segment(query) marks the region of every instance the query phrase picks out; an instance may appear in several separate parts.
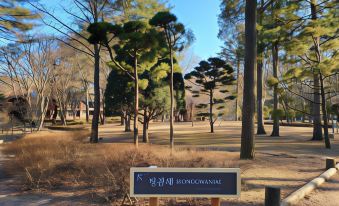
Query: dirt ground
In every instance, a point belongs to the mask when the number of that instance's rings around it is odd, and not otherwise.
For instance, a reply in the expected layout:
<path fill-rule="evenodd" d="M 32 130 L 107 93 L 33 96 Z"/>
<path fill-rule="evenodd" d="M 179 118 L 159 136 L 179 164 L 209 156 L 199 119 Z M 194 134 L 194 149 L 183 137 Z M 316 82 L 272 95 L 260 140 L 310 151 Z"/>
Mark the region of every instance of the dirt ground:
<path fill-rule="evenodd" d="M 280 137 L 270 137 L 272 126 L 265 126 L 268 135 L 261 135 L 256 137 L 256 157 L 255 161 L 237 161 L 242 171 L 241 177 L 243 185 L 240 199 L 232 199 L 224 200 L 222 204 L 229 205 L 262 205 L 264 200 L 264 189 L 266 185 L 281 186 L 283 198 L 324 171 L 326 157 L 331 157 L 339 159 L 339 135 L 332 143 L 332 150 L 324 149 L 324 143 L 309 141 L 312 135 L 312 128 L 288 127 L 281 127 Z M 214 150 L 227 152 L 229 156 L 239 156 L 240 142 L 241 122 L 236 122 L 225 121 L 216 123 L 214 134 L 209 133 L 209 126 L 208 122 L 196 122 L 193 128 L 190 123 L 180 123 L 175 126 L 175 143 L 177 147 L 194 147 L 206 150 Z M 103 142 L 132 142 L 132 138 L 131 134 L 123 133 L 121 128 L 105 126 L 101 128 L 101 134 L 103 138 Z M 149 132 L 151 144 L 157 144 L 164 145 L 168 144 L 168 126 L 161 123 L 154 123 Z M 333 190 L 337 194 L 337 198 L 335 202 L 339 202 L 339 190 Z M 327 205 L 327 203 L 321 204 L 317 203 L 316 205 Z M 110 134 L 115 132 L 115 137 Z"/>
<path fill-rule="evenodd" d="M 264 190 L 265 186 L 272 185 L 281 187 L 283 198 L 306 183 L 320 174 L 324 171 L 326 157 L 332 157 L 339 160 L 339 136 L 334 140 L 332 140 L 332 150 L 324 149 L 324 143 L 309 141 L 312 134 L 312 128 L 288 127 L 281 127 L 280 137 L 270 137 L 271 126 L 265 126 L 268 135 L 256 136 L 256 157 L 254 161 L 249 161 L 239 160 L 241 122 L 224 122 L 216 122 L 215 130 L 214 134 L 209 133 L 209 126 L 208 122 L 196 122 L 193 128 L 190 123 L 177 123 L 175 126 L 175 144 L 177 149 L 192 148 L 217 152 L 216 161 L 224 161 L 241 168 L 242 187 L 240 199 L 224 199 L 221 205 L 263 205 L 264 199 Z M 15 194 L 9 194 L 4 186 L 11 184 L 0 179 L 0 205 L 44 205 L 86 205 L 81 198 L 74 198 L 81 194 L 63 192 L 42 194 L 44 195 L 30 194 L 21 195 Z M 311 206 L 335 204 L 339 202 L 339 178 L 338 175 L 330 182 L 326 183 L 299 204 Z M 128 143 L 133 143 L 132 133 L 125 133 L 122 126 L 114 125 L 105 125 L 100 128 L 101 143 L 107 144 Z M 151 144 L 166 145 L 170 142 L 168 136 L 169 126 L 165 123 L 152 123 L 150 127 L 149 135 Z M 178 198 L 174 205 L 189 205 L 187 202 L 191 202 L 190 205 L 196 205 L 198 203 Z M 162 205 L 168 205 L 168 199 L 161 199 Z M 140 205 L 146 205 L 147 200 L 140 199 Z M 200 201 L 201 205 L 208 203 L 204 201 Z M 327 202 L 329 198 L 332 202 Z M 25 203 L 30 200 L 30 204 Z M 21 204 L 23 199 L 26 200 Z"/>
<path fill-rule="evenodd" d="M 327 182 L 322 185 L 314 191 L 298 204 L 301 206 L 308 206 L 319 205 L 334 206 L 338 206 L 339 204 L 338 198 L 339 194 L 339 175 L 338 173 Z"/>

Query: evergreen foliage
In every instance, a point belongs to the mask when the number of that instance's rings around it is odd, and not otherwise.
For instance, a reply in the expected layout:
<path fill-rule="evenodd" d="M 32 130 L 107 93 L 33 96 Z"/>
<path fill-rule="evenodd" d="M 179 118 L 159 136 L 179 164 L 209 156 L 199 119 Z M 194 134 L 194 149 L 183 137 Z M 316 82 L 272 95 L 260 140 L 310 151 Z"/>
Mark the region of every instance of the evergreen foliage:
<path fill-rule="evenodd" d="M 35 20 L 38 16 L 30 10 L 22 6 L 22 4 L 28 2 L 28 0 L 2 0 L 0 3 L 0 39 L 4 40 L 8 40 L 10 41 L 14 40 L 19 32 L 22 32 L 30 30 L 35 25 L 29 20 Z"/>
<path fill-rule="evenodd" d="M 209 112 L 198 113 L 198 116 L 202 116 L 209 117 L 210 122 L 211 132 L 212 134 L 214 131 L 213 126 L 218 117 L 223 115 L 222 109 L 224 109 L 224 106 L 220 106 L 215 109 L 219 112 L 215 114 L 214 107 L 220 105 L 224 105 L 227 100 L 232 100 L 236 97 L 232 95 L 228 96 L 217 97 L 217 93 L 225 94 L 230 92 L 224 88 L 226 85 L 232 85 L 235 80 L 233 76 L 234 69 L 223 60 L 219 58 L 210 58 L 206 61 L 201 61 L 197 67 L 191 72 L 185 75 L 185 79 L 190 80 L 192 84 L 198 87 L 197 90 L 190 87 L 186 87 L 189 89 L 195 94 L 194 97 L 200 97 L 200 95 L 207 95 L 209 98 L 209 103 L 199 104 L 197 108 L 205 108 L 209 107 Z"/>

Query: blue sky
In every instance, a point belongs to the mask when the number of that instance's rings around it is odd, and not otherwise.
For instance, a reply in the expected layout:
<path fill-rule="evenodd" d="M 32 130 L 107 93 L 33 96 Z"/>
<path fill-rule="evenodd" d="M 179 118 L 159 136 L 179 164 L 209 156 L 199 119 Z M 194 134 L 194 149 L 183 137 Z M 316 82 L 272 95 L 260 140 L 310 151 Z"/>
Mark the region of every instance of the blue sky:
<path fill-rule="evenodd" d="M 169 3 L 175 8 L 171 11 L 177 15 L 179 21 L 183 23 L 188 28 L 192 30 L 194 34 L 196 39 L 194 43 L 191 48 L 191 52 L 195 55 L 202 59 L 206 59 L 210 57 L 214 56 L 220 51 L 220 47 L 223 43 L 217 38 L 218 30 L 218 22 L 217 24 L 218 17 L 217 17 L 220 12 L 219 3 L 220 5 L 220 0 L 169 0 Z M 40 2 L 50 8 L 59 8 L 53 12 L 56 13 L 60 12 L 60 7 L 57 5 L 61 2 L 65 3 L 68 0 L 41 0 Z"/>
<path fill-rule="evenodd" d="M 218 25 L 217 21 L 220 10 L 219 6 L 220 2 L 219 0 L 170 0 L 170 2 L 174 7 L 173 12 L 177 15 L 178 19 L 194 32 L 196 40 L 192 48 L 195 54 L 201 58 L 204 59 L 214 56 L 220 51 L 220 47 L 222 46 L 222 42 L 217 38 L 218 32 Z"/>

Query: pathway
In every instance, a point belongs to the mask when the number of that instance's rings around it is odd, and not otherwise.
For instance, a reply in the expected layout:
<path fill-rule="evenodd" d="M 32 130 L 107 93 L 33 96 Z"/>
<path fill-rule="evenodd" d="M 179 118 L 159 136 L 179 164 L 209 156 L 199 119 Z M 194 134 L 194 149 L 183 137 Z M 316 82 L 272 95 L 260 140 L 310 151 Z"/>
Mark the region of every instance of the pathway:
<path fill-rule="evenodd" d="M 316 206 L 320 205 L 333 206 L 338 206 L 339 204 L 339 174 L 337 171 L 337 174 L 333 176 L 330 180 L 322 185 L 305 198 L 304 200 L 300 201 L 299 205 L 302 206 Z"/>

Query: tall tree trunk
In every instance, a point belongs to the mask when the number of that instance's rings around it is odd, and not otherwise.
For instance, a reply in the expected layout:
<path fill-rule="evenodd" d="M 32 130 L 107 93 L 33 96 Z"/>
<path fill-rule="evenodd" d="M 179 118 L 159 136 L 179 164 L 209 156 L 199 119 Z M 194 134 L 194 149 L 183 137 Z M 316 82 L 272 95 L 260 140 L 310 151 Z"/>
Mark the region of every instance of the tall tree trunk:
<path fill-rule="evenodd" d="M 144 110 L 144 114 L 143 129 L 143 141 L 144 143 L 148 143 L 149 142 L 148 129 L 148 121 L 147 112 L 147 108 L 145 108 Z"/>
<path fill-rule="evenodd" d="M 66 125 L 65 113 L 63 108 L 61 105 L 60 110 L 60 116 L 61 122 L 63 126 L 67 126 Z"/>
<path fill-rule="evenodd" d="M 315 116 L 314 117 L 314 125 L 316 124 L 320 124 L 319 128 L 317 127 L 313 134 L 313 138 L 314 140 L 318 140 L 322 139 L 322 135 L 320 134 L 321 130 L 321 126 L 320 105 L 320 96 L 321 94 L 321 104 L 323 116 L 324 130 L 325 145 L 327 149 L 331 148 L 330 140 L 328 134 L 328 117 L 326 105 L 326 95 L 324 85 L 324 79 L 322 74 L 321 71 L 315 71 L 314 74 L 314 104 L 313 111 Z M 318 64 L 320 64 L 322 60 L 321 56 L 320 45 L 320 38 L 318 37 L 314 37 L 312 36 L 314 44 L 315 52 Z M 316 5 L 317 1 L 316 0 L 312 0 L 310 3 L 311 9 L 312 20 L 317 20 L 317 10 Z M 319 88 L 320 89 L 320 95 L 319 93 Z M 316 114 L 319 112 L 319 115 Z M 320 132 L 318 131 L 320 128 Z"/>
<path fill-rule="evenodd" d="M 98 44 L 94 44 L 94 66 L 95 64 L 94 71 L 94 108 L 92 122 L 91 133 L 90 142 L 93 143 L 98 143 L 98 129 L 99 125 L 100 107 L 100 87 L 99 83 L 100 79 L 100 52 Z"/>
<path fill-rule="evenodd" d="M 58 107 L 55 103 L 54 108 L 54 110 L 52 118 L 52 124 L 56 124 L 57 114 L 58 116 Z"/>
<path fill-rule="evenodd" d="M 85 104 L 86 110 L 86 123 L 89 123 L 89 90 L 87 85 L 86 87 L 86 106 Z"/>
<path fill-rule="evenodd" d="M 255 101 L 255 67 L 257 55 L 257 42 L 256 23 L 257 1 L 250 0 L 246 0 L 245 17 L 245 56 L 244 79 L 243 99 L 242 120 L 241 143 L 241 148 L 240 159 L 254 159 L 254 149 L 255 145 L 254 136 L 254 123 Z"/>
<path fill-rule="evenodd" d="M 120 121 L 120 125 L 123 126 L 124 126 L 125 122 L 125 120 L 126 116 L 124 111 L 121 112 Z"/>
<path fill-rule="evenodd" d="M 238 106 L 239 102 L 238 104 L 239 92 L 239 88 L 240 78 L 239 80 L 240 74 L 240 60 L 238 56 L 237 59 L 237 78 L 236 93 L 237 96 L 235 100 L 235 121 L 238 121 L 239 120 L 238 113 Z"/>
<path fill-rule="evenodd" d="M 134 84 L 135 89 L 134 94 L 135 92 L 134 107 L 134 143 L 137 148 L 138 148 L 138 121 L 139 103 L 139 85 L 138 68 L 138 63 L 136 55 L 135 54 L 134 67 L 134 80 L 135 86 Z"/>
<path fill-rule="evenodd" d="M 278 92 L 278 84 L 275 84 L 273 90 L 273 98 L 274 106 L 273 110 L 274 114 L 273 121 L 273 130 L 271 134 L 272 137 L 276 137 L 280 136 L 279 129 L 279 120 L 280 118 L 278 114 L 279 105 Z M 277 79 L 278 79 L 278 52 L 279 54 L 278 43 L 276 42 L 274 42 L 272 46 L 273 67 L 273 77 Z"/>
<path fill-rule="evenodd" d="M 285 113 L 285 117 L 286 117 L 287 124 L 290 124 L 291 120 L 292 117 L 289 116 L 288 109 L 288 105 L 287 101 L 286 101 L 282 98 L 281 97 L 282 103 L 283 104 L 281 104 Z"/>
<path fill-rule="evenodd" d="M 263 108 L 264 104 L 263 93 L 263 65 L 264 53 L 263 55 L 264 50 L 263 43 L 259 40 L 257 44 L 257 50 L 258 54 L 257 63 L 257 134 L 259 135 L 266 134 L 265 128 L 264 127 Z M 262 25 L 263 17 L 263 13 L 261 12 L 258 18 L 259 24 Z M 261 0 L 261 5 L 259 6 L 263 7 L 264 5 L 264 0 Z M 257 31 L 259 35 L 261 31 Z"/>
<path fill-rule="evenodd" d="M 73 115 L 72 113 L 73 119 L 74 120 L 76 120 L 76 111 L 72 111 Z"/>
<path fill-rule="evenodd" d="M 130 121 L 131 117 L 130 114 L 126 114 L 125 123 L 125 132 L 130 132 L 131 130 L 130 125 Z"/>
<path fill-rule="evenodd" d="M 190 118 L 191 118 L 192 128 L 194 125 L 194 120 L 193 113 L 193 109 L 194 105 L 192 101 L 191 105 Z"/>
<path fill-rule="evenodd" d="M 320 74 L 320 78 L 321 90 L 322 108 L 323 117 L 324 127 L 324 131 L 325 145 L 327 149 L 331 149 L 331 145 L 329 137 L 328 126 L 328 115 L 326 105 L 326 96 L 324 87 L 324 83 L 323 78 L 321 72 Z"/>
<path fill-rule="evenodd" d="M 305 99 L 302 99 L 302 107 L 303 111 L 305 111 L 306 106 L 305 103 Z M 306 116 L 304 112 L 303 112 L 302 115 L 302 122 L 305 123 Z"/>
<path fill-rule="evenodd" d="M 67 117 L 68 113 L 67 109 L 67 105 L 64 104 L 64 110 L 63 108 L 64 112 L 64 120 L 63 125 L 66 126 L 67 124 Z"/>
<path fill-rule="evenodd" d="M 210 123 L 210 132 L 213 133 L 214 133 L 214 128 L 213 113 L 213 92 L 214 91 L 210 90 L 210 106 L 209 111 L 210 109 L 209 113 Z"/>
<path fill-rule="evenodd" d="M 264 129 L 263 110 L 263 69 L 263 55 L 264 54 L 260 53 L 260 56 L 257 61 L 257 134 L 259 135 L 266 134 L 265 127 Z"/>
<path fill-rule="evenodd" d="M 43 97 L 42 98 L 40 108 L 41 112 L 40 110 L 39 125 L 37 131 L 41 131 L 41 130 L 43 127 L 46 114 L 49 102 L 49 98 Z"/>
<path fill-rule="evenodd" d="M 171 66 L 170 71 L 170 147 L 173 152 L 174 146 L 174 118 L 173 120 L 174 112 L 174 103 L 173 78 L 174 68 L 173 53 L 171 45 L 170 48 L 170 68 Z"/>
<path fill-rule="evenodd" d="M 62 125 L 65 126 L 67 125 L 66 120 L 66 114 L 67 116 L 66 112 L 68 111 L 66 111 L 64 103 L 63 103 L 59 97 L 58 96 L 58 100 L 60 107 L 59 106 L 60 113 L 60 117 Z"/>
<path fill-rule="evenodd" d="M 101 125 L 105 125 L 106 121 L 105 110 L 105 99 L 104 92 L 102 89 L 102 112 Z"/>
<path fill-rule="evenodd" d="M 321 120 L 321 116 L 320 112 L 321 104 L 320 100 L 321 98 L 320 93 L 319 74 L 315 73 L 313 76 L 314 86 L 313 102 L 312 104 L 313 108 L 312 112 L 313 120 L 313 135 L 312 140 L 319 140 L 319 141 L 323 140 L 322 127 Z"/>
<path fill-rule="evenodd" d="M 100 124 L 103 125 L 103 114 L 100 110 L 99 120 L 100 118 Z"/>
<path fill-rule="evenodd" d="M 316 72 L 314 72 L 313 79 L 314 83 L 313 100 L 313 106 L 312 104 L 313 110 L 312 109 L 313 113 L 312 112 L 313 120 L 313 135 L 312 140 L 319 140 L 319 141 L 323 140 L 322 128 L 321 121 L 321 113 L 320 115 L 321 103 L 320 101 L 321 97 L 320 95 L 321 91 L 320 92 L 319 74 Z M 315 20 L 317 19 L 316 2 L 315 0 L 312 0 L 310 5 L 311 7 L 311 11 L 312 19 Z M 316 46 L 317 51 L 319 51 L 319 47 L 318 42 Z M 320 60 L 321 62 L 320 55 L 319 54 L 318 60 L 320 64 Z M 320 40 L 316 38 L 315 41 L 317 42 Z"/>

